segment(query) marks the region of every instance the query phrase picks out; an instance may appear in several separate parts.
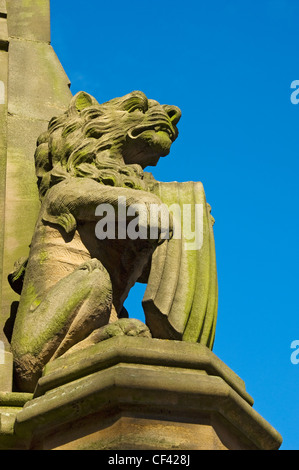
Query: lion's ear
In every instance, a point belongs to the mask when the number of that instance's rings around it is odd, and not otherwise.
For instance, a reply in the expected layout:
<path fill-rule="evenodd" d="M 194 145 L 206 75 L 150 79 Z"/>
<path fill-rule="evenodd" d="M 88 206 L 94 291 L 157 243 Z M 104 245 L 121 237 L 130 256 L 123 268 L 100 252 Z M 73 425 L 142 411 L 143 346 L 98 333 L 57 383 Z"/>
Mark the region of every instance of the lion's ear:
<path fill-rule="evenodd" d="M 92 96 L 85 92 L 81 91 L 76 94 L 72 99 L 70 104 L 70 108 L 74 111 L 78 113 L 79 113 L 86 108 L 91 106 L 97 103 L 97 101 Z"/>

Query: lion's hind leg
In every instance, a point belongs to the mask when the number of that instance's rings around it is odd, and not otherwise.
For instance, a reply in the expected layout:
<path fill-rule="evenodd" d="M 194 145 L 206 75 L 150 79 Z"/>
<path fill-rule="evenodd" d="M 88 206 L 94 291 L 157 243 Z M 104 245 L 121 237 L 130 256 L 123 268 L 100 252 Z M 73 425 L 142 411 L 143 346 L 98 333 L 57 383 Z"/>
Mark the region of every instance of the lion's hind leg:
<path fill-rule="evenodd" d="M 46 363 L 62 354 L 75 344 L 88 336 L 92 331 L 109 323 L 112 306 L 112 287 L 109 274 L 100 262 L 96 259 L 91 259 L 81 265 L 51 288 L 39 304 L 23 305 L 21 303 L 17 316 L 12 339 L 12 348 L 14 356 L 16 381 L 19 389 L 23 391 L 33 391 L 37 381 Z"/>

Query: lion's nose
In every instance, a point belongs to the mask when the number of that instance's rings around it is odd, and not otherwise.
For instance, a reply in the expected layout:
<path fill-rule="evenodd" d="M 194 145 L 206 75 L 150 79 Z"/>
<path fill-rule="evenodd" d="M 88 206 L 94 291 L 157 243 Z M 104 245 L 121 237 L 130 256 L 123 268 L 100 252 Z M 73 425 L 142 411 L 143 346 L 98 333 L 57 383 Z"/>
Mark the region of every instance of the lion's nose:
<path fill-rule="evenodd" d="M 172 124 L 176 125 L 179 121 L 181 117 L 181 111 L 177 106 L 169 105 L 164 105 L 164 108 L 169 117 Z"/>

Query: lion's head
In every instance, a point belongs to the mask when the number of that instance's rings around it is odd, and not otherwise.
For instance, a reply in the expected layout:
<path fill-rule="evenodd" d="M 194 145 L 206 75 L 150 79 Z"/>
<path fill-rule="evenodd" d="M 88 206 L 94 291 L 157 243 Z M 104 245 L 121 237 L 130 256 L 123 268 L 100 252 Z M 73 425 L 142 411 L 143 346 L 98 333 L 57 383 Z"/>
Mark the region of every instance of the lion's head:
<path fill-rule="evenodd" d="M 42 198 L 50 187 L 69 176 L 90 177 L 104 184 L 132 187 L 138 189 L 144 189 L 143 176 L 143 168 L 149 165 L 156 165 L 160 157 L 166 156 L 169 152 L 172 143 L 176 138 L 178 133 L 176 125 L 182 115 L 178 107 L 166 105 L 161 105 L 156 101 L 147 99 L 144 93 L 136 90 L 125 96 L 100 104 L 91 96 L 84 92 L 77 93 L 73 98 L 68 109 L 63 115 L 51 119 L 47 131 L 39 137 L 35 157 L 39 190 Z"/>

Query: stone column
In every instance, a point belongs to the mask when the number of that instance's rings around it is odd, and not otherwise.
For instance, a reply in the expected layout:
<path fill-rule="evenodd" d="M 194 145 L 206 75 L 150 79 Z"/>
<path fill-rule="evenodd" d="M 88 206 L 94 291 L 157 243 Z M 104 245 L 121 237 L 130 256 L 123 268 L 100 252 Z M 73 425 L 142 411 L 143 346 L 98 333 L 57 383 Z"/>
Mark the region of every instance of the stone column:
<path fill-rule="evenodd" d="M 8 50 L 9 44 L 7 22 L 7 9 L 5 0 L 0 0 L 0 302 L 2 298 L 2 288 L 4 244 L 5 209 L 6 175 L 7 153 L 7 118 L 8 96 Z M 0 317 L 0 390 L 9 391 L 12 387 L 12 356 L 8 349 L 7 341 L 2 332 L 3 324 Z"/>
<path fill-rule="evenodd" d="M 2 223 L 0 227 L 0 292 L 1 296 L 0 341 L 5 344 L 6 354 L 6 370 L 0 363 L 0 391 L 7 391 L 11 386 L 8 369 L 12 368 L 8 342 L 2 332 L 5 321 L 16 309 L 19 296 L 13 292 L 7 281 L 7 276 L 12 270 L 15 261 L 28 255 L 30 242 L 39 208 L 39 201 L 35 177 L 34 156 L 36 141 L 39 135 L 47 129 L 48 121 L 54 116 L 63 112 L 68 105 L 71 98 L 68 79 L 50 43 L 50 5 L 48 0 L 0 0 L 0 103 L 4 101 L 0 106 L 0 215 Z"/>

